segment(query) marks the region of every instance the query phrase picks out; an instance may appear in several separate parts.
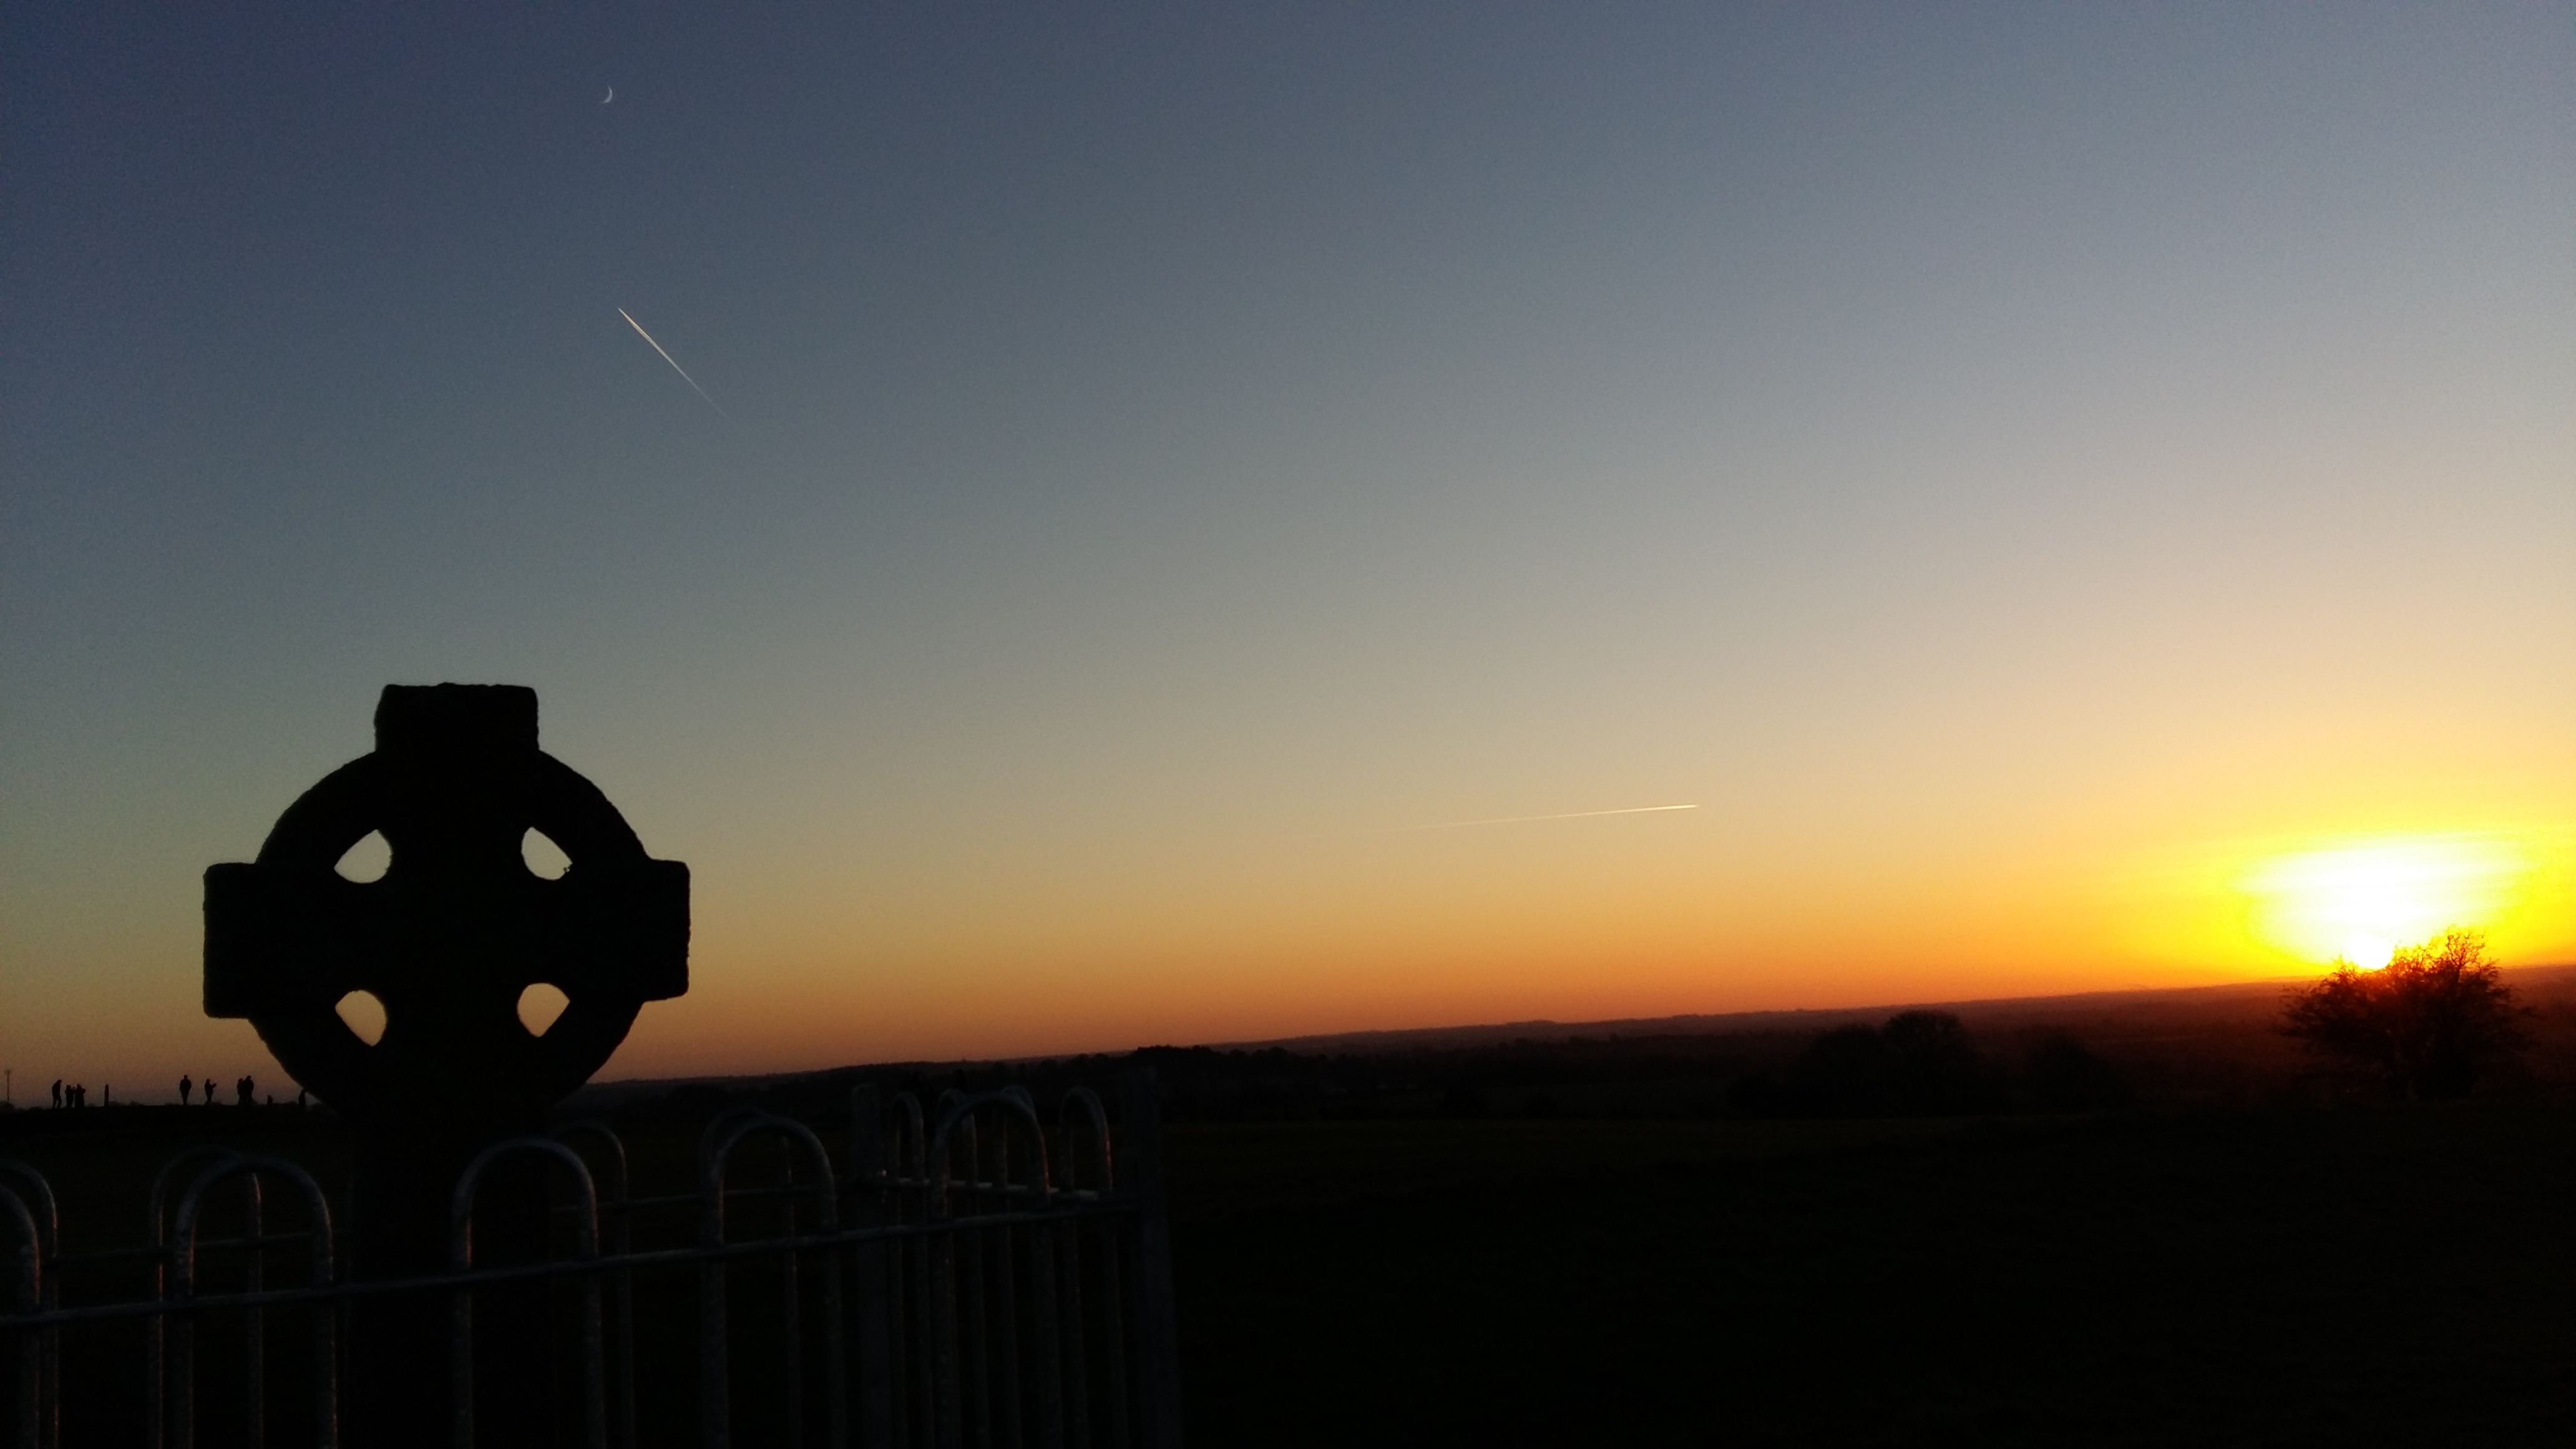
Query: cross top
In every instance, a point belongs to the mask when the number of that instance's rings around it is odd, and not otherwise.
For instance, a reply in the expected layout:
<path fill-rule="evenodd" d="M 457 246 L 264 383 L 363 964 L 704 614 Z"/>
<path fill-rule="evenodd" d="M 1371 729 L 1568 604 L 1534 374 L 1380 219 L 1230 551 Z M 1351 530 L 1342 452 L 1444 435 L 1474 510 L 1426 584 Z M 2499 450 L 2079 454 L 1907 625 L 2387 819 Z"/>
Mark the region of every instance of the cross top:
<path fill-rule="evenodd" d="M 502 1123 L 531 1117 L 576 1088 L 609 1059 L 645 1003 L 687 991 L 688 875 L 685 864 L 651 859 L 625 820 L 593 784 L 537 747 L 537 695 L 523 686 L 387 686 L 376 711 L 376 750 L 332 772 L 286 809 L 251 864 L 214 864 L 205 874 L 205 1009 L 211 1017 L 247 1017 L 287 1072 L 331 1105 L 363 1120 Z M 381 832 L 393 851 L 382 879 L 359 884 L 336 874 L 337 861 L 369 832 Z M 569 1004 L 543 1035 L 531 1035 L 516 1016 L 520 993 L 540 981 L 563 990 Z M 371 1047 L 335 1011 L 343 996 L 363 989 L 385 1004 L 386 1029 Z M 559 880 L 539 878 L 524 863 L 521 840 L 531 828 L 551 838 L 572 862 Z"/>

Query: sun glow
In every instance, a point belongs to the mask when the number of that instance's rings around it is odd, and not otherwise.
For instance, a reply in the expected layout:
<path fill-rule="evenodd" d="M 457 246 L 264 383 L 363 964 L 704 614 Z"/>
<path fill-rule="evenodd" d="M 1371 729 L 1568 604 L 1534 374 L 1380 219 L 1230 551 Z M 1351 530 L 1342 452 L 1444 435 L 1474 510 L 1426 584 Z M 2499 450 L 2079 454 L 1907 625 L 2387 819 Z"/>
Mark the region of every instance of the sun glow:
<path fill-rule="evenodd" d="M 2488 929 L 2514 908 L 2537 862 L 2511 839 L 2482 833 L 2396 837 L 2348 843 L 2265 859 L 2247 870 L 2239 885 L 2251 904 L 2255 932 L 2276 946 L 2319 964 L 2340 958 L 2373 970 L 2384 966 L 2394 950 L 2454 926 Z"/>

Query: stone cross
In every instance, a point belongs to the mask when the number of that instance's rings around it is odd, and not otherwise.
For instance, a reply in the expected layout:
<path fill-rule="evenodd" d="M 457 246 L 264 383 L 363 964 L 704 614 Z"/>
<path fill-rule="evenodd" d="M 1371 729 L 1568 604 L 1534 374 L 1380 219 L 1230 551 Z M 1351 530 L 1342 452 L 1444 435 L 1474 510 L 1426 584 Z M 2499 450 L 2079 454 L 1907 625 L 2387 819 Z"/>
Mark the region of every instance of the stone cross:
<path fill-rule="evenodd" d="M 513 685 L 387 686 L 375 714 L 376 750 L 327 775 L 286 809 L 251 864 L 216 864 L 205 872 L 204 1010 L 212 1017 L 247 1017 L 287 1073 L 334 1108 L 360 1121 L 467 1131 L 521 1130 L 607 1062 L 645 1003 L 687 991 L 688 873 L 685 864 L 651 859 L 618 811 L 592 783 L 539 749 L 536 693 Z M 380 880 L 354 883 L 335 872 L 343 853 L 373 831 L 391 844 L 391 861 Z M 536 982 L 559 987 L 569 1004 L 543 1034 L 530 1034 L 516 1014 L 521 992 Z M 335 1010 L 343 996 L 363 989 L 383 1002 L 387 1023 L 373 1046 L 356 1036 Z M 571 862 L 559 880 L 539 877 L 523 861 L 522 838 L 532 828 L 555 841 Z"/>

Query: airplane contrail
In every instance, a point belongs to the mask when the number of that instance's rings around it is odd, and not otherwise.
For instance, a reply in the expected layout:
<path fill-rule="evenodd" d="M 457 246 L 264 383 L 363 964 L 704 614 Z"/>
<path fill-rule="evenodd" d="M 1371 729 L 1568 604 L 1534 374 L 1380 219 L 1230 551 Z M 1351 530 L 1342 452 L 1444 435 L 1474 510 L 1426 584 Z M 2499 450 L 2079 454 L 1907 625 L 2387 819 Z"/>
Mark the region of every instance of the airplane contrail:
<path fill-rule="evenodd" d="M 706 401 L 730 424 L 738 428 L 738 424 L 681 366 L 624 308 L 618 307 L 619 313 L 642 338 Z"/>
<path fill-rule="evenodd" d="M 1701 808 L 1699 804 L 1691 803 L 1506 817 L 1494 817 L 1379 829 L 1350 833 L 1378 835 L 1446 830 L 1481 826 L 1695 810 Z"/>

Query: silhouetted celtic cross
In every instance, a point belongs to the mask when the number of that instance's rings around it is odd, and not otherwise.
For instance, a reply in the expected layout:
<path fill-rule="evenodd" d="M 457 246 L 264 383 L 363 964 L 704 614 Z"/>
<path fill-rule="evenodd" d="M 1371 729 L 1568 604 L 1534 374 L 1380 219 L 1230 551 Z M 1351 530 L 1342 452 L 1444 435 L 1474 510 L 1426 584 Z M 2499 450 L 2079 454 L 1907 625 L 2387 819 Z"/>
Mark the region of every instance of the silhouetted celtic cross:
<path fill-rule="evenodd" d="M 375 716 L 377 749 L 331 773 L 286 809 L 251 864 L 216 864 L 206 871 L 205 1011 L 212 1017 L 248 1017 L 284 1069 L 336 1108 L 370 1119 L 505 1120 L 533 1115 L 579 1086 L 611 1056 L 645 1003 L 687 991 L 688 875 L 685 864 L 651 859 L 618 811 L 590 781 L 538 749 L 536 694 L 526 687 L 447 685 L 385 688 Z M 569 1003 L 542 1036 L 529 1033 L 516 1013 L 522 991 L 541 981 L 561 989 Z M 382 878 L 360 884 L 336 873 L 342 855 L 372 831 L 392 846 Z M 387 1025 L 371 1047 L 336 1013 L 343 996 L 363 989 L 384 1003 Z M 571 862 L 559 880 L 538 877 L 523 859 L 522 838 L 532 828 L 555 841 Z"/>

